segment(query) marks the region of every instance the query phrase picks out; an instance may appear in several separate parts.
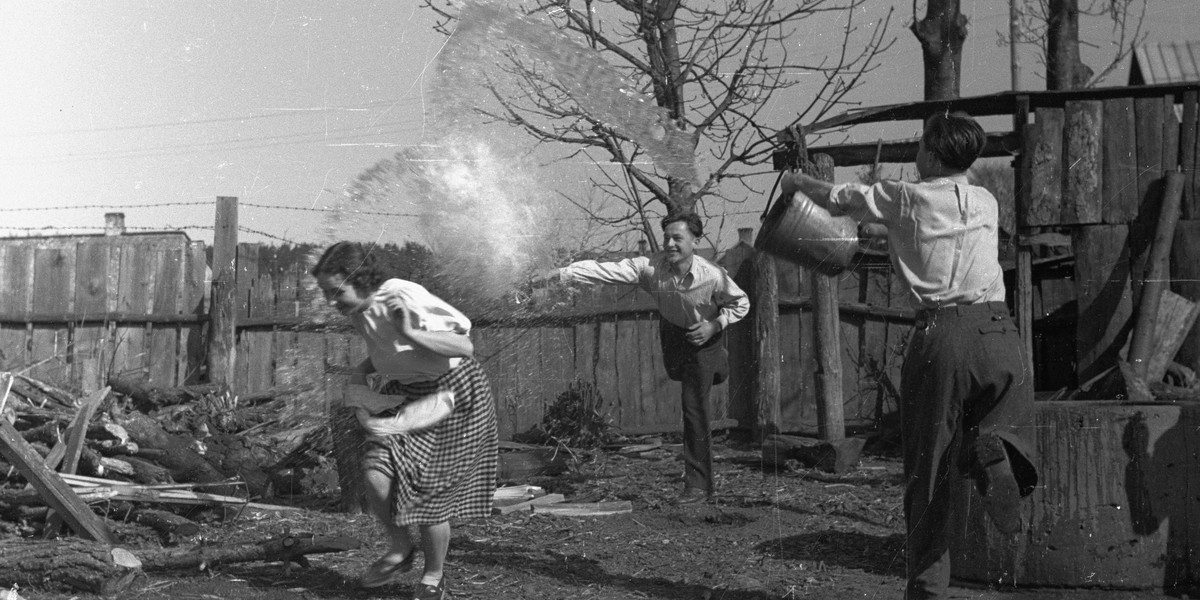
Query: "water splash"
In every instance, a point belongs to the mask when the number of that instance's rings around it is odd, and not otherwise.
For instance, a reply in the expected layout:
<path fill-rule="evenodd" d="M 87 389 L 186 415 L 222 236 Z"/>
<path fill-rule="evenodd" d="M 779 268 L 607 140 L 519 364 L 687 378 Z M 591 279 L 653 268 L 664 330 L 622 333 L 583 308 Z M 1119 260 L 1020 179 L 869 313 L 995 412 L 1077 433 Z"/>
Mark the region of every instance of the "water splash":
<path fill-rule="evenodd" d="M 347 205 L 360 209 L 380 205 L 411 210 L 417 217 L 416 229 L 434 254 L 441 281 L 471 296 L 497 299 L 509 293 L 550 255 L 551 230 L 557 223 L 547 190 L 533 174 L 532 166 L 519 158 L 499 152 L 488 139 L 467 131 L 444 136 L 437 143 L 410 148 L 366 170 L 349 190 Z"/>
<path fill-rule="evenodd" d="M 510 62 L 507 53 L 514 52 L 533 59 L 558 86 L 585 112 L 638 144 L 651 158 L 657 166 L 671 176 L 689 181 L 696 181 L 694 160 L 695 136 L 679 129 L 671 118 L 667 109 L 657 105 L 653 97 L 640 92 L 597 52 L 572 38 L 545 18 L 524 15 L 508 3 L 495 0 L 468 0 L 462 3 L 458 26 L 440 55 L 441 74 L 439 89 L 450 91 L 462 89 L 496 75 L 495 65 Z M 451 94 L 438 94 L 438 103 L 446 114 L 467 108 Z"/>

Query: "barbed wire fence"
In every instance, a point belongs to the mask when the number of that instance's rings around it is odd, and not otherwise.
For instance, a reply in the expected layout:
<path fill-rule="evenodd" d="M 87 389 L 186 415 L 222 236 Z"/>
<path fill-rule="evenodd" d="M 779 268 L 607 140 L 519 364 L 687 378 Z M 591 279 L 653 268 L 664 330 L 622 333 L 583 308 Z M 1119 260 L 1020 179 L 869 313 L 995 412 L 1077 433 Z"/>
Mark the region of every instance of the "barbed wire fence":
<path fill-rule="evenodd" d="M 82 210 L 103 210 L 121 212 L 133 209 L 149 209 L 198 206 L 215 207 L 215 199 L 194 201 L 175 201 L 152 203 L 118 204 L 93 204 L 23 207 L 0 207 L 0 215 L 7 213 L 28 213 Z M 22 237 L 65 235 L 84 235 L 103 232 L 106 227 L 98 225 L 65 225 L 58 224 L 42 226 L 10 226 L 0 225 L 0 237 L 16 237 L 11 233 L 18 233 Z M 336 213 L 370 216 L 400 218 L 419 218 L 426 216 L 419 213 L 359 210 L 324 207 L 307 207 L 265 204 L 253 202 L 238 202 L 239 207 L 283 211 L 331 214 Z M 180 231 L 213 231 L 214 225 L 184 225 L 168 224 L 161 227 L 143 226 L 125 226 L 124 230 L 147 232 Z M 240 225 L 238 231 L 293 245 L 300 245 L 304 243 L 276 234 Z M 558 221 L 587 221 L 593 218 L 588 216 L 548 217 Z M 756 214 L 760 211 L 745 210 L 725 212 L 718 216 L 732 216 Z"/>

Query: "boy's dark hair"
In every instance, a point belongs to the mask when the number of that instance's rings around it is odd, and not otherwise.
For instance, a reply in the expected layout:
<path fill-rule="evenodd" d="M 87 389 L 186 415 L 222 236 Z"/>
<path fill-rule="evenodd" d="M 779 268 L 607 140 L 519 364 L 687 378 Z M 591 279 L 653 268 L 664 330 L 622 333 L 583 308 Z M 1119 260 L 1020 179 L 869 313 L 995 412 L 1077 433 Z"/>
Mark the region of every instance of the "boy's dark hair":
<path fill-rule="evenodd" d="M 926 120 L 923 137 L 925 149 L 947 167 L 959 171 L 967 171 L 982 152 L 986 139 L 986 134 L 977 121 L 964 112 L 945 112 L 933 115 Z"/>
<path fill-rule="evenodd" d="M 312 276 L 317 277 L 324 275 L 340 275 L 358 291 L 366 293 L 374 292 L 388 277 L 381 266 L 375 252 L 370 251 L 375 247 L 366 248 L 360 243 L 342 241 L 327 248 L 310 272 Z"/>
<path fill-rule="evenodd" d="M 661 227 L 664 232 L 668 225 L 677 222 L 682 222 L 686 224 L 687 228 L 692 235 L 697 238 L 703 237 L 703 224 L 698 214 L 691 212 L 685 213 L 677 213 L 664 217 L 661 222 Z"/>

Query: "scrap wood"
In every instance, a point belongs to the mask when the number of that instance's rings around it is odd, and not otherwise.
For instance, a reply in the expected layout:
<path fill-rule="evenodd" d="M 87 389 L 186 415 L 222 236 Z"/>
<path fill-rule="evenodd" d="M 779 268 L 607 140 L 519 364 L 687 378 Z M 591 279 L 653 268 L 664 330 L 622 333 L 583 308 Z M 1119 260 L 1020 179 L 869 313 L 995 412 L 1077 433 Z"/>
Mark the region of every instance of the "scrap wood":
<path fill-rule="evenodd" d="M 96 484 L 97 479 L 64 474 L 63 478 L 72 484 L 87 489 L 108 489 L 115 492 L 113 499 L 117 500 L 150 502 L 172 504 L 203 504 L 230 505 L 264 511 L 300 511 L 297 507 L 264 504 L 233 496 L 195 492 L 172 485 L 143 485 L 111 480 L 104 484 Z"/>
<path fill-rule="evenodd" d="M 631 501 L 610 501 L 586 503 L 566 503 L 546 505 L 536 505 L 532 507 L 533 514 L 549 514 L 563 516 L 602 516 L 631 513 L 633 509 Z"/>
<path fill-rule="evenodd" d="M 0 397 L 0 414 L 1 416 L 7 403 L 8 399 L 13 383 L 13 375 L 9 372 L 0 373 L 0 387 L 3 387 L 3 393 Z"/>
<path fill-rule="evenodd" d="M 565 497 L 561 494 L 548 494 L 521 502 L 515 504 L 499 505 L 493 505 L 492 514 L 497 515 L 502 515 L 509 514 L 520 511 L 532 511 L 535 507 L 552 505 L 565 502 Z"/>
<path fill-rule="evenodd" d="M 59 475 L 46 466 L 42 458 L 20 435 L 6 419 L 0 419 L 0 455 L 10 462 L 33 487 L 49 506 L 59 513 L 77 534 L 83 537 L 111 544 L 115 541 L 112 533 L 102 519 L 93 513 L 87 505 Z"/>
<path fill-rule="evenodd" d="M 89 423 L 97 408 L 111 389 L 106 387 L 90 395 L 84 399 L 67 429 L 66 437 L 54 446 L 45 459 L 46 465 L 52 469 L 57 468 L 62 462 L 64 472 L 73 473 L 77 467 Z"/>
<path fill-rule="evenodd" d="M 522 502 L 537 497 L 545 495 L 546 491 L 542 487 L 530 485 L 512 485 L 501 487 L 495 490 L 492 497 L 493 502 L 508 503 Z"/>
<path fill-rule="evenodd" d="M 361 542 L 355 538 L 344 536 L 329 536 L 306 533 L 295 533 L 257 543 L 229 546 L 199 545 L 184 549 L 169 549 L 147 554 L 142 557 L 144 571 L 172 570 L 196 568 L 205 570 L 217 564 L 254 561 L 273 562 L 295 563 L 305 567 L 310 566 L 305 557 L 309 554 L 337 552 L 361 548 Z"/>

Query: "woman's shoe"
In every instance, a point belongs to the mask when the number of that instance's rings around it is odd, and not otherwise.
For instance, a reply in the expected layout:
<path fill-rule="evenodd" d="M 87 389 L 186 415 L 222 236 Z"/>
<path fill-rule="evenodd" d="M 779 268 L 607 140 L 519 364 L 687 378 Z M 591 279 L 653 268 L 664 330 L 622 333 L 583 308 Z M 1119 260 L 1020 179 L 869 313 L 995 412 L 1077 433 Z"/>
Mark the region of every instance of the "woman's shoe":
<path fill-rule="evenodd" d="M 399 561 L 389 561 L 390 554 L 385 556 L 374 562 L 362 576 L 360 580 L 360 586 L 364 588 L 374 588 L 388 584 L 395 575 L 412 570 L 416 554 L 416 545 Z"/>
<path fill-rule="evenodd" d="M 450 597 L 446 590 L 446 578 L 443 574 L 443 576 L 436 585 L 432 585 L 421 583 L 417 584 L 414 591 L 413 600 L 444 600 Z"/>

